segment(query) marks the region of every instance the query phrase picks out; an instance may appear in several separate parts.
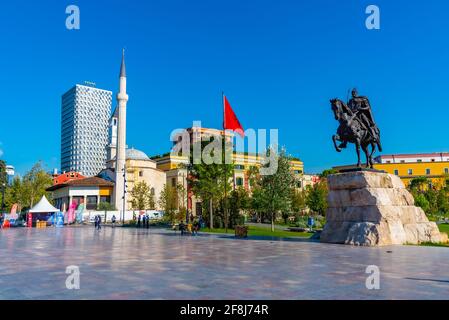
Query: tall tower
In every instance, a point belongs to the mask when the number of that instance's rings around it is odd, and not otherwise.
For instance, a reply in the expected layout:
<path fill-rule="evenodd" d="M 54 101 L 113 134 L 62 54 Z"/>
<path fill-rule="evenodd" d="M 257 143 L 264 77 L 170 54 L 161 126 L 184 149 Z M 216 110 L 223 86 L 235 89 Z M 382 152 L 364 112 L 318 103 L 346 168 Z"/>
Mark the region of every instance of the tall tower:
<path fill-rule="evenodd" d="M 117 144 L 116 151 L 115 176 L 114 200 L 115 206 L 117 210 L 122 210 L 123 206 L 123 202 L 124 200 L 126 205 L 126 195 L 124 192 L 125 184 L 124 180 L 126 155 L 126 109 L 128 98 L 126 91 L 126 71 L 125 64 L 124 51 L 123 49 L 119 81 L 119 91 L 117 95 L 118 122 L 117 131 Z"/>
<path fill-rule="evenodd" d="M 83 85 L 77 84 L 68 91 L 62 96 L 61 107 L 61 171 L 64 172 L 74 171 L 79 172 L 86 176 L 96 176 L 106 165 L 107 156 L 106 147 L 108 143 L 108 120 L 111 110 L 112 96 L 112 92 L 94 87 L 90 82 L 88 85 Z"/>

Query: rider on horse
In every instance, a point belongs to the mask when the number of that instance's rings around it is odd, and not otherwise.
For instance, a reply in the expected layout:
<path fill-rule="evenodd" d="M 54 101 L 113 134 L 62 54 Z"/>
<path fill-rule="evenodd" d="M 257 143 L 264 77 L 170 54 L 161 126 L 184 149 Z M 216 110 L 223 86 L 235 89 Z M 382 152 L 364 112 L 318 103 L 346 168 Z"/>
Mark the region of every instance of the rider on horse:
<path fill-rule="evenodd" d="M 374 120 L 372 113 L 370 104 L 368 98 L 364 96 L 358 96 L 357 88 L 352 90 L 352 98 L 348 102 L 348 106 L 355 115 L 361 122 L 369 132 L 373 138 L 376 143 L 380 141 L 380 132 Z"/>

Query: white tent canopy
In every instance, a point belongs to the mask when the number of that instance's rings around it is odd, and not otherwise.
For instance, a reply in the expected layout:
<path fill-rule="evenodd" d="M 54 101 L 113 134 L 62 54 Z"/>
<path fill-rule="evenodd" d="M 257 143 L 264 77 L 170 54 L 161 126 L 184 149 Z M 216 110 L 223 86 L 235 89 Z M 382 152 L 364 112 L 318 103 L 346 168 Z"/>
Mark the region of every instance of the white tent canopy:
<path fill-rule="evenodd" d="M 28 211 L 31 213 L 46 213 L 59 212 L 60 210 L 51 205 L 45 196 L 45 194 L 41 199 L 33 208 Z"/>

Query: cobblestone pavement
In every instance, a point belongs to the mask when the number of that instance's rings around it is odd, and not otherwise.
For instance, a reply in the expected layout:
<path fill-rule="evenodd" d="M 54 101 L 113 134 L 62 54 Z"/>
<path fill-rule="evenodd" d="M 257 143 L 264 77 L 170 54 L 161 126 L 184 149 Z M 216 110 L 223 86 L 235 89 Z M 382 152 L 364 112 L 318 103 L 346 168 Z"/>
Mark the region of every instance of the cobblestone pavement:
<path fill-rule="evenodd" d="M 184 236 L 160 229 L 103 228 L 100 232 L 91 227 L 32 229 L 20 228 L 0 231 L 0 299 L 449 299 L 449 248 L 435 247 L 401 246 L 374 248 L 364 248 L 303 241 L 282 241 L 254 239 L 236 239 L 231 236 L 204 234 L 197 236 Z M 364 284 L 369 274 L 365 273 L 367 265 L 377 265 L 380 270 L 380 290 L 368 290 Z M 66 289 L 66 266 L 78 266 L 80 271 L 80 290 L 70 290 Z"/>

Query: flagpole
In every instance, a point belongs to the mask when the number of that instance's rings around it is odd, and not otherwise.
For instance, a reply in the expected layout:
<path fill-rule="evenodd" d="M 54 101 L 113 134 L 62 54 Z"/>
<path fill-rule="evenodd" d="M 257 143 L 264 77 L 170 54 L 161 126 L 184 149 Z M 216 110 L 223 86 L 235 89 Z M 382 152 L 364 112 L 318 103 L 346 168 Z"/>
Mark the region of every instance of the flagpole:
<path fill-rule="evenodd" d="M 225 232 L 227 235 L 228 227 L 228 221 L 226 204 L 227 190 L 227 180 L 226 163 L 223 164 L 224 172 L 224 201 L 223 205 L 225 220 Z M 226 124 L 225 103 L 225 96 L 223 91 L 222 90 L 222 94 L 223 114 L 223 144 L 224 148 L 223 152 L 225 153 L 226 152 L 226 137 L 225 132 Z M 226 158 L 226 153 L 225 155 L 224 153 L 224 158 L 221 160 L 225 159 L 224 160 L 225 163 Z"/>

